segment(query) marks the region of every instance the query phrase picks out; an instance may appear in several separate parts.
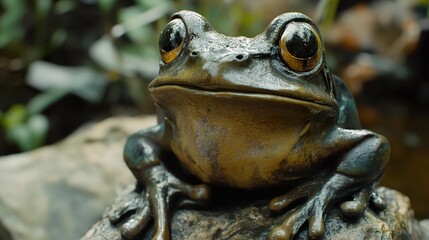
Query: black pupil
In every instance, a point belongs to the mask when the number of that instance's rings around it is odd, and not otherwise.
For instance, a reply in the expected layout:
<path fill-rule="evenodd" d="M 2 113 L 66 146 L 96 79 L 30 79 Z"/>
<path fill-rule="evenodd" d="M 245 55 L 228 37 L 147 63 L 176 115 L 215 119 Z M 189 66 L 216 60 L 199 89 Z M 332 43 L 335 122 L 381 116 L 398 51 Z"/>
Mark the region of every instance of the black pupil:
<path fill-rule="evenodd" d="M 285 30 L 286 36 L 286 46 L 290 54 L 297 58 L 307 59 L 313 57 L 317 53 L 318 49 L 318 42 L 317 38 L 314 33 L 310 28 L 310 26 L 306 23 L 292 23 L 287 26 Z"/>
<path fill-rule="evenodd" d="M 186 32 L 185 29 L 184 23 L 179 19 L 174 19 L 167 24 L 162 32 L 161 32 L 159 40 L 159 45 L 160 49 L 166 52 L 172 51 L 173 50 L 180 46 L 180 45 L 185 37 Z"/>

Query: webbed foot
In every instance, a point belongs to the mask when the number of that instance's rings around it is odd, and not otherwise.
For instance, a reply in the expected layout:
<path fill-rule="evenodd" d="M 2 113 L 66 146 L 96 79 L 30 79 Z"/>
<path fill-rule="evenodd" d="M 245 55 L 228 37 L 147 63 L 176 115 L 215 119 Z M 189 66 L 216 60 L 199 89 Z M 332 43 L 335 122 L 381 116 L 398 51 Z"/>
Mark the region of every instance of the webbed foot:
<path fill-rule="evenodd" d="M 152 240 L 166 240 L 170 239 L 170 225 L 169 220 L 172 203 L 176 198 L 176 196 L 181 195 L 185 197 L 181 202 L 177 203 L 195 204 L 199 205 L 209 199 L 210 195 L 210 190 L 207 185 L 202 184 L 198 185 L 192 185 L 185 183 L 172 175 L 161 164 L 151 168 L 149 172 L 145 175 L 150 177 L 145 182 L 145 189 L 138 193 L 137 192 L 131 197 L 119 204 L 120 207 L 111 212 L 109 219 L 112 224 L 117 224 L 123 237 L 127 239 L 133 239 L 141 233 L 152 219 L 154 219 L 155 229 L 155 233 Z"/>
<path fill-rule="evenodd" d="M 350 217 L 357 218 L 362 216 L 368 204 L 369 203 L 377 208 L 381 209 L 385 206 L 384 202 L 373 190 L 373 183 L 367 183 L 341 174 L 335 173 L 332 177 L 322 180 L 319 178 L 312 179 L 293 189 L 286 194 L 275 198 L 269 203 L 269 209 L 273 212 L 281 212 L 288 207 L 300 200 L 306 199 L 304 204 L 300 205 L 291 211 L 282 224 L 273 228 L 269 236 L 269 240 L 290 240 L 296 235 L 304 224 L 308 221 L 308 237 L 311 239 L 319 239 L 323 237 L 325 232 L 325 217 L 333 205 L 344 200 L 340 207 L 345 216 Z"/>

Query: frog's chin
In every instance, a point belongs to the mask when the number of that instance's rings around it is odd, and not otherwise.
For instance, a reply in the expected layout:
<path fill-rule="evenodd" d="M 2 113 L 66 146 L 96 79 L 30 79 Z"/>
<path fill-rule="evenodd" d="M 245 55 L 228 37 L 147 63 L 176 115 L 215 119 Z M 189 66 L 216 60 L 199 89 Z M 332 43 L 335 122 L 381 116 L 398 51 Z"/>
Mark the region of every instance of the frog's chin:
<path fill-rule="evenodd" d="M 221 185 L 244 188 L 253 188 L 277 185 L 303 176 L 314 170 L 317 164 L 310 158 L 297 158 L 295 149 L 300 148 L 304 144 L 313 142 L 320 138 L 324 131 L 333 124 L 332 110 L 328 107 L 310 102 L 273 95 L 256 93 L 246 93 L 226 91 L 205 91 L 179 86 L 172 85 L 153 88 L 152 93 L 153 98 L 165 115 L 171 127 L 170 144 L 172 150 L 185 169 L 205 182 Z"/>
<path fill-rule="evenodd" d="M 305 106 L 312 109 L 318 109 L 322 111 L 333 111 L 334 107 L 329 104 L 322 103 L 308 100 L 304 99 L 300 99 L 282 94 L 276 94 L 273 92 L 261 92 L 253 91 L 253 92 L 234 89 L 213 89 L 201 88 L 189 85 L 167 84 L 150 88 L 150 92 L 154 95 L 159 91 L 169 91 L 173 92 L 177 91 L 188 92 L 189 94 L 204 95 L 208 97 L 223 98 L 233 99 L 236 98 L 246 98 L 254 100 L 260 100 L 278 102 L 282 102 L 286 104 L 296 105 L 300 105 Z"/>

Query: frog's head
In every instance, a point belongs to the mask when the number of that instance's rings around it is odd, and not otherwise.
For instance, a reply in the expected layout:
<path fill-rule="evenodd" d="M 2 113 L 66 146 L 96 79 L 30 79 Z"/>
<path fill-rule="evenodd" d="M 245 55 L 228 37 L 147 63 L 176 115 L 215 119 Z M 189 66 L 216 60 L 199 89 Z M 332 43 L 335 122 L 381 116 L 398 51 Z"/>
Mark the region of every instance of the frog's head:
<path fill-rule="evenodd" d="M 161 34 L 159 42 L 161 55 L 160 74 L 150 85 L 151 94 L 162 114 L 160 120 L 167 122 L 170 130 L 168 135 L 172 150 L 187 170 L 203 181 L 222 185 L 243 187 L 268 186 L 306 175 L 318 165 L 310 161 L 286 161 L 288 155 L 293 149 L 302 147 L 305 142 L 315 143 L 320 136 L 335 124 L 338 116 L 338 105 L 335 99 L 332 79 L 326 67 L 323 46 L 318 29 L 308 17 L 299 13 L 286 13 L 274 19 L 263 33 L 253 38 L 239 37 L 229 37 L 216 32 L 201 15 L 187 11 L 182 11 L 174 15 Z M 275 173 L 281 165 L 289 172 L 285 175 Z"/>
<path fill-rule="evenodd" d="M 336 110 L 337 106 L 334 96 L 334 90 L 331 76 L 326 66 L 322 41 L 318 28 L 308 17 L 300 13 L 286 13 L 279 16 L 272 21 L 263 33 L 253 38 L 226 36 L 215 31 L 203 16 L 189 11 L 182 11 L 173 15 L 171 19 L 162 32 L 159 39 L 161 59 L 159 76 L 151 83 L 150 88 L 156 100 L 156 89 L 160 87 L 178 86 L 205 91 L 228 91 L 234 93 L 264 94 L 283 97 L 313 103 Z"/>

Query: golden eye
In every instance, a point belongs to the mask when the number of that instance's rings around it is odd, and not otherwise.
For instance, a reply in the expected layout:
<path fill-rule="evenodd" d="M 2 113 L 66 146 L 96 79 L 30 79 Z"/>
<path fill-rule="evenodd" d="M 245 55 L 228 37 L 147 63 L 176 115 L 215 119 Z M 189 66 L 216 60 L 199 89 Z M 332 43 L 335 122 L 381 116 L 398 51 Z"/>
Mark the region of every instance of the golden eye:
<path fill-rule="evenodd" d="M 286 27 L 281 37 L 279 42 L 279 46 L 281 50 L 281 55 L 286 64 L 293 70 L 301 72 L 308 71 L 314 68 L 318 63 L 321 57 L 321 41 L 319 36 L 316 30 L 310 24 L 303 22 L 290 22 Z"/>
<path fill-rule="evenodd" d="M 161 58 L 162 61 L 167 64 L 171 62 L 177 58 L 181 52 L 183 47 L 186 36 L 186 29 L 184 24 L 181 19 L 174 19 L 168 23 L 164 28 L 160 35 L 159 40 L 159 46 Z"/>

